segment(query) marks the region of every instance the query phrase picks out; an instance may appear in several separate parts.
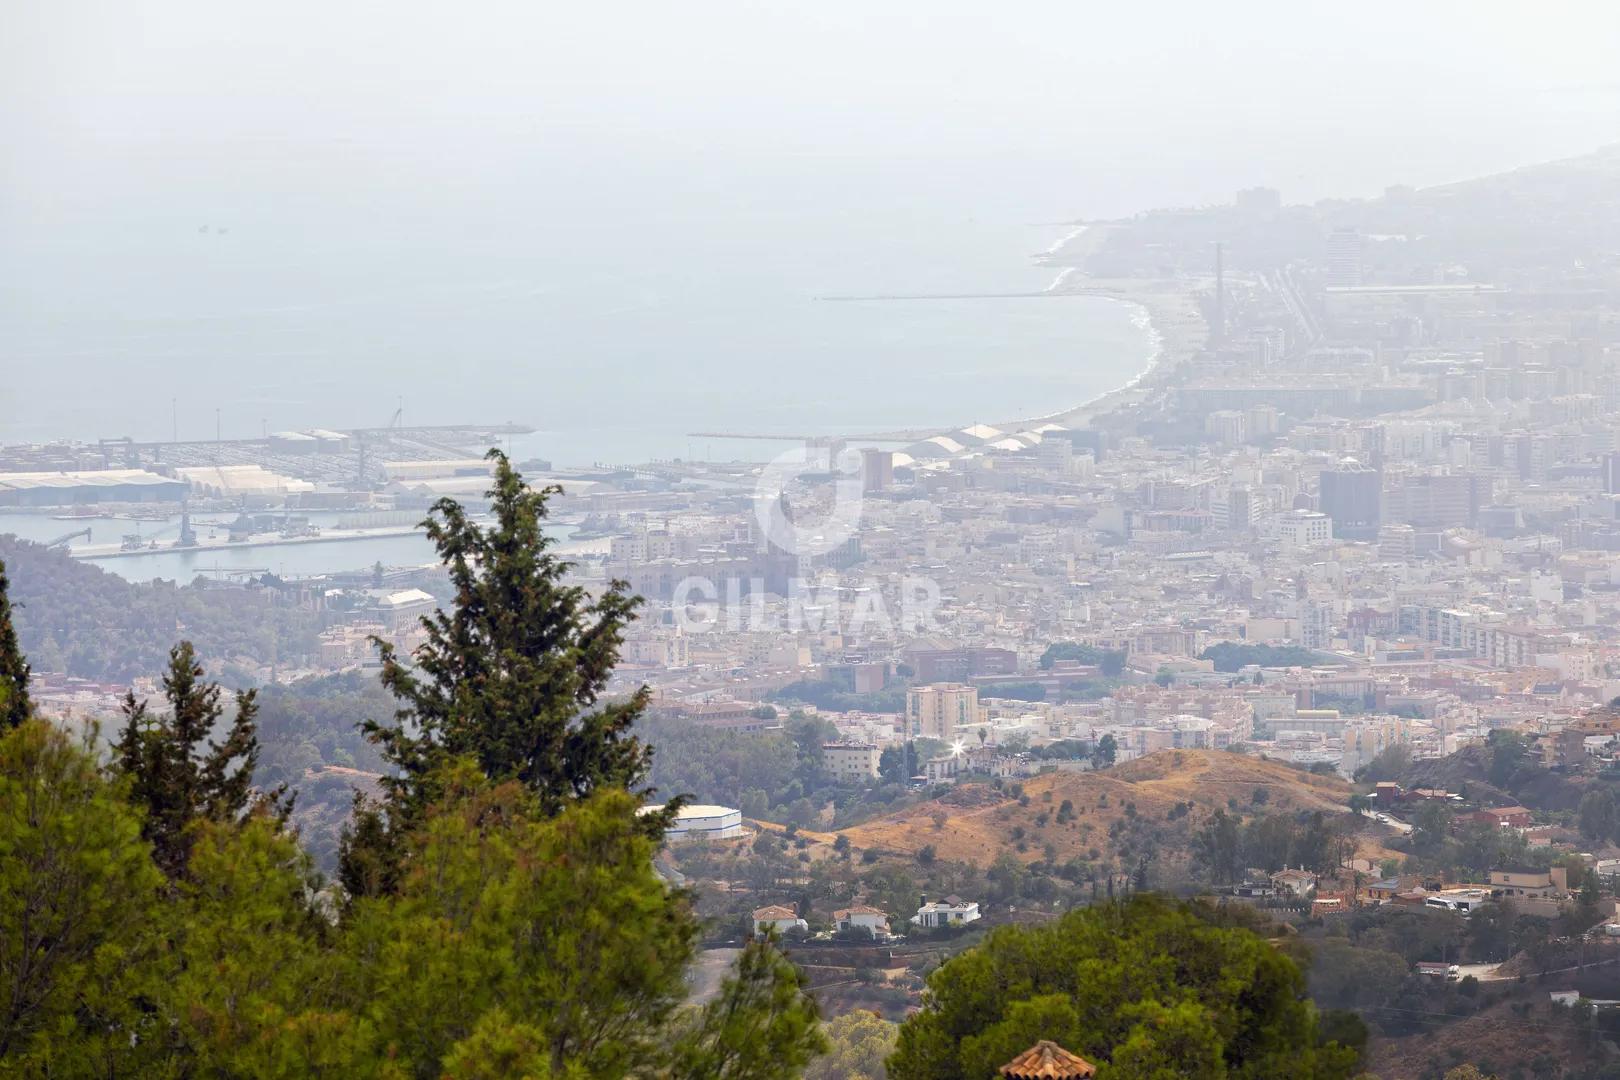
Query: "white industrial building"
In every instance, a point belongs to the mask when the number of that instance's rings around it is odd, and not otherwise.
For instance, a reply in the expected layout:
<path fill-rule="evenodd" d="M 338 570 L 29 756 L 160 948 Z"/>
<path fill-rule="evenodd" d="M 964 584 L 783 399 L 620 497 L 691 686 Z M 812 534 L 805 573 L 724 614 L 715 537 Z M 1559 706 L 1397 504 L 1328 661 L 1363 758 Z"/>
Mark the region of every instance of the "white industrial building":
<path fill-rule="evenodd" d="M 740 810 L 716 805 L 688 805 L 679 810 L 675 821 L 666 833 L 667 840 L 673 844 L 699 839 L 721 840 L 737 838 L 746 834 L 742 826 Z M 642 813 L 650 813 L 662 810 L 663 805 L 643 808 Z"/>

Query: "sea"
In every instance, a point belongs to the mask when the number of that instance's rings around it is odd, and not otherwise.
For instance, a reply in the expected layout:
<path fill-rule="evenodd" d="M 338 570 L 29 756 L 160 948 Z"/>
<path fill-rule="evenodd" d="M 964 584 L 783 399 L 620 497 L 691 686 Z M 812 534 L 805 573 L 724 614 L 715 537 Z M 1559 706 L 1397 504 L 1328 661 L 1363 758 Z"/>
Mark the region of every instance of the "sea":
<path fill-rule="evenodd" d="M 1140 308 L 1108 298 L 1049 294 L 1062 271 L 1038 260 L 1077 232 L 1047 198 L 1038 206 L 979 185 L 956 193 L 946 176 L 925 183 L 751 183 L 728 169 L 706 186 L 691 167 L 662 177 L 633 169 L 560 177 L 535 166 L 434 187 L 379 176 L 326 188 L 285 180 L 267 160 L 268 180 L 243 166 L 237 188 L 195 184 L 177 194 L 136 173 L 117 178 L 121 202 L 88 197 L 21 220 L 0 256 L 0 441 L 250 437 L 285 429 L 437 424 L 514 422 L 537 430 L 511 442 L 512 453 L 562 466 L 666 460 L 765 460 L 784 446 L 735 435 L 842 435 L 1000 423 L 1074 407 L 1130 380 L 1150 363 L 1156 342 Z M 384 542 L 335 544 L 305 570 L 359 567 L 403 554 Z M 109 570 L 149 574 L 133 560 L 110 560 Z M 850 295 L 948 298 L 836 300 Z"/>
<path fill-rule="evenodd" d="M 91 538 L 77 537 L 67 544 L 68 549 L 115 543 L 125 536 L 139 536 L 156 549 L 88 560 L 91 564 L 135 582 L 167 580 L 184 584 L 203 578 L 225 582 L 268 573 L 283 577 L 306 577 L 367 568 L 380 563 L 388 567 L 424 566 L 438 560 L 432 544 L 422 532 L 357 539 L 332 539 L 261 546 L 225 545 L 193 549 L 173 549 L 180 522 L 178 513 L 161 520 L 105 516 L 76 516 L 71 519 L 51 512 L 7 512 L 0 515 L 0 533 L 45 544 L 88 527 Z M 223 537 L 234 514 L 204 514 L 194 519 L 194 528 L 205 538 Z M 555 550 L 564 557 L 574 557 L 587 543 L 570 544 L 575 526 L 559 524 L 545 530 L 559 545 Z M 315 526 L 331 529 L 349 514 L 316 511 L 304 514 Z"/>

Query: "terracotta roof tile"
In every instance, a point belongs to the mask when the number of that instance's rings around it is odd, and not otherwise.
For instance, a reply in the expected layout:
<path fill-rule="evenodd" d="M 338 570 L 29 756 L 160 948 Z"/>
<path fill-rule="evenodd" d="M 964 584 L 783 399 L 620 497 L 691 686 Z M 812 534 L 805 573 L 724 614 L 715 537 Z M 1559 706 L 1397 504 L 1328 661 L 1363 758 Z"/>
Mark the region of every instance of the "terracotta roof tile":
<path fill-rule="evenodd" d="M 1008 1080 L 1080 1080 L 1096 1076 L 1096 1067 L 1082 1058 L 1047 1040 L 1042 1040 L 999 1069 L 1000 1075 Z"/>

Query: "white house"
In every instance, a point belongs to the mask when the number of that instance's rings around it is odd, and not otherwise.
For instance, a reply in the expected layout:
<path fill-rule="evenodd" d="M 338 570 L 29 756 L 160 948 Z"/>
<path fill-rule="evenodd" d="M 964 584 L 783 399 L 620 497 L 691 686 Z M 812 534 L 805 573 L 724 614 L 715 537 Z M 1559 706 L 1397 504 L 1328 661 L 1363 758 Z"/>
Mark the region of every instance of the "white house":
<path fill-rule="evenodd" d="M 1284 891 L 1297 898 L 1305 897 L 1316 888 L 1317 878 L 1315 874 L 1302 869 L 1286 868 L 1270 875 L 1271 882 L 1278 891 Z"/>
<path fill-rule="evenodd" d="M 964 924 L 978 920 L 981 916 L 978 903 L 965 901 L 952 894 L 942 901 L 924 902 L 909 922 L 922 927 L 939 927 Z"/>
<path fill-rule="evenodd" d="M 922 775 L 926 777 L 927 783 L 931 785 L 955 783 L 957 776 L 965 770 L 966 763 L 962 754 L 948 753 L 933 757 L 924 762 Z"/>
<path fill-rule="evenodd" d="M 794 910 L 785 906 L 771 905 L 754 910 L 752 914 L 754 931 L 756 935 L 768 930 L 774 930 L 781 934 L 796 930 L 807 930 L 807 924 L 804 919 L 799 918 Z"/>
<path fill-rule="evenodd" d="M 887 938 L 890 934 L 887 915 L 883 910 L 867 905 L 858 904 L 849 908 L 836 910 L 833 914 L 836 930 L 845 931 L 856 929 L 866 929 L 871 931 L 873 937 L 878 939 Z"/>

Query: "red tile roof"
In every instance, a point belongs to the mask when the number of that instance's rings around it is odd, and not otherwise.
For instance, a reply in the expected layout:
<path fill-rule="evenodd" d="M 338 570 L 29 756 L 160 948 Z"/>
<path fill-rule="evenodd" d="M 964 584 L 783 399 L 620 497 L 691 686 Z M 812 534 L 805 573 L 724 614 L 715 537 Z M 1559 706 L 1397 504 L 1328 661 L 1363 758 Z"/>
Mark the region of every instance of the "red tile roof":
<path fill-rule="evenodd" d="M 1097 1067 L 1048 1040 L 1042 1040 L 999 1069 L 1000 1075 L 1007 1080 L 1081 1080 L 1095 1076 Z"/>

